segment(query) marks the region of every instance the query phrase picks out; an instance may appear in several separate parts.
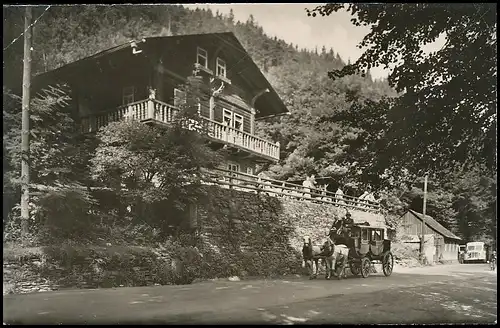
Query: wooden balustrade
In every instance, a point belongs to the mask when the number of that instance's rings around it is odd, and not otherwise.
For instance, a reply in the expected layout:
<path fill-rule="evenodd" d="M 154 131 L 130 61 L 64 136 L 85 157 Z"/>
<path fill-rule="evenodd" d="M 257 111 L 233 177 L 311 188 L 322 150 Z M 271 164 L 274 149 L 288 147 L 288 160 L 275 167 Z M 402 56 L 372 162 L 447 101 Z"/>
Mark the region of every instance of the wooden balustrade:
<path fill-rule="evenodd" d="M 209 119 L 203 117 L 204 123 L 208 129 L 209 136 L 227 143 L 237 145 L 243 148 L 275 159 L 279 159 L 279 145 L 270 142 L 248 133 Z"/>
<path fill-rule="evenodd" d="M 315 188 L 307 188 L 310 190 L 305 190 L 304 186 L 283 181 L 259 177 L 253 175 L 221 169 L 206 170 L 205 168 L 204 173 L 206 174 L 207 182 L 238 190 L 262 193 L 266 193 L 271 196 L 300 199 L 321 203 L 332 204 L 338 206 L 347 207 L 365 211 L 380 212 L 380 203 L 364 200 L 360 200 L 355 197 L 347 195 L 343 195 L 339 197 L 334 193 L 328 191 Z"/>
<path fill-rule="evenodd" d="M 91 132 L 96 131 L 112 122 L 128 118 L 141 121 L 153 119 L 165 123 L 172 123 L 178 110 L 177 108 L 168 104 L 155 99 L 148 99 L 121 106 L 111 111 L 103 112 L 91 117 L 86 117 L 82 118 L 82 132 Z M 202 117 L 203 123 L 208 130 L 211 138 L 222 141 L 271 158 L 279 161 L 280 146 L 245 132 L 212 120 Z"/>
<path fill-rule="evenodd" d="M 175 115 L 178 111 L 178 109 L 170 105 L 154 99 L 153 103 L 154 105 L 155 119 L 162 122 L 167 123 L 173 122 L 173 119 Z"/>

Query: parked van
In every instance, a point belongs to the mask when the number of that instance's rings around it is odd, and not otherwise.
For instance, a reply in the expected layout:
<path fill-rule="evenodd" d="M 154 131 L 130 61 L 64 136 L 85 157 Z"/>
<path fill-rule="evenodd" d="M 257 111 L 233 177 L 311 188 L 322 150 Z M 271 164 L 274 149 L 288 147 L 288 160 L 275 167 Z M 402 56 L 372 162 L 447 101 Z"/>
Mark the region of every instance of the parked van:
<path fill-rule="evenodd" d="M 477 262 L 487 263 L 488 259 L 487 254 L 487 244 L 486 246 L 484 242 L 470 242 L 466 244 L 466 250 L 464 259 L 464 263 Z"/>

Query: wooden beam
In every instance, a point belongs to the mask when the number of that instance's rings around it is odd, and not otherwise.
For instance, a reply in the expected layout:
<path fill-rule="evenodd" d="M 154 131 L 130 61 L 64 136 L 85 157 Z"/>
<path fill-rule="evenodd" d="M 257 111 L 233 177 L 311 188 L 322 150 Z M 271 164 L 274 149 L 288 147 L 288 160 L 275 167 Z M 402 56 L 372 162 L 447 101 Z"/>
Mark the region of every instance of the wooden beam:
<path fill-rule="evenodd" d="M 251 107 L 254 108 L 255 108 L 255 103 L 258 98 L 264 94 L 270 92 L 269 88 L 266 88 L 259 91 L 252 97 L 251 102 Z"/>

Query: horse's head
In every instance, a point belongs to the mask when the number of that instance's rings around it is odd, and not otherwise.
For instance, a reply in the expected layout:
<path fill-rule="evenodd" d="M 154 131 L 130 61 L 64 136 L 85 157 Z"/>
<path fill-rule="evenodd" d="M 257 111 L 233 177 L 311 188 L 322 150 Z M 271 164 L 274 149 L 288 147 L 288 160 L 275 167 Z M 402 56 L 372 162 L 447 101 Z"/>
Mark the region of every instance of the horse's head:
<path fill-rule="evenodd" d="M 323 244 L 322 248 L 323 252 L 327 253 L 329 255 L 333 254 L 335 247 L 335 245 L 331 238 L 327 238 Z"/>
<path fill-rule="evenodd" d="M 313 248 L 311 238 L 308 236 L 304 236 L 303 238 L 303 242 L 302 253 L 304 260 L 307 260 L 312 258 L 313 254 Z"/>

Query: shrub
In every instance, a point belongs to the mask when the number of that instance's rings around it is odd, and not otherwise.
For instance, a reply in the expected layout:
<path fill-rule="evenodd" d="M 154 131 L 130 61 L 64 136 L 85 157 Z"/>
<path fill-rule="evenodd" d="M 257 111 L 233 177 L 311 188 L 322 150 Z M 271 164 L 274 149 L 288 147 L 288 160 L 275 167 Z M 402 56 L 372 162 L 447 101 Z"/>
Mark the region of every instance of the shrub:
<path fill-rule="evenodd" d="M 162 261 L 158 261 L 154 268 L 155 275 L 163 284 L 167 283 L 176 284 L 190 284 L 197 278 L 201 278 L 204 265 L 203 256 L 196 247 L 183 245 L 180 240 L 170 240 L 160 245 L 157 251 L 162 258 Z"/>

